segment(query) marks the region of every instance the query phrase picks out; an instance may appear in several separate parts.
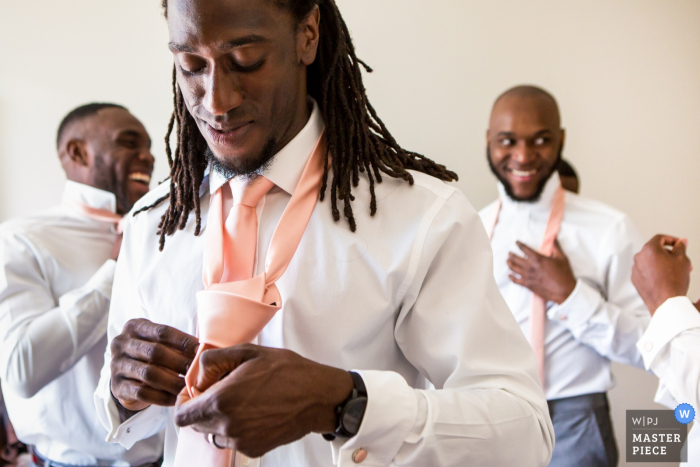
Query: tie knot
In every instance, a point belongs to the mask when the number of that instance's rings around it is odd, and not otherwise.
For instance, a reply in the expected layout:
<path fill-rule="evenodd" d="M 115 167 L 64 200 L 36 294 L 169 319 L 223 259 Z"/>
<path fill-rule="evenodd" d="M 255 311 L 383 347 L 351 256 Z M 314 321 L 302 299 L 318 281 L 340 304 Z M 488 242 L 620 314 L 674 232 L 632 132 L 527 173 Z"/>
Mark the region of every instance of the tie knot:
<path fill-rule="evenodd" d="M 256 207 L 260 200 L 275 184 L 263 176 L 258 176 L 251 180 L 248 179 L 242 180 L 235 178 L 230 180 L 229 184 L 231 188 L 234 205 L 242 205 L 254 208 Z"/>

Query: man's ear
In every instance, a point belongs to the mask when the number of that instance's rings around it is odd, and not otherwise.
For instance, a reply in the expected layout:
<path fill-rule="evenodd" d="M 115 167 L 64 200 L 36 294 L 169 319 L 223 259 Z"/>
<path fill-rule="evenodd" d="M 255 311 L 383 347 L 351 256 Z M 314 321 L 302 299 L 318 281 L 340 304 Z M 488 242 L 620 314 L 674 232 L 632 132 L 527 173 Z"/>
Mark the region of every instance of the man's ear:
<path fill-rule="evenodd" d="M 320 25 L 320 10 L 317 4 L 306 18 L 301 21 L 298 27 L 297 34 L 297 51 L 300 61 L 304 65 L 309 66 L 315 61 L 318 49 L 320 33 L 319 27 Z"/>
<path fill-rule="evenodd" d="M 566 130 L 563 128 L 559 131 L 561 131 L 561 146 L 560 144 L 561 151 L 563 151 L 565 147 L 566 134 Z"/>
<path fill-rule="evenodd" d="M 70 139 L 65 145 L 60 154 L 61 159 L 66 162 L 70 161 L 77 166 L 86 167 L 89 165 L 89 158 L 85 141 L 78 139 Z"/>

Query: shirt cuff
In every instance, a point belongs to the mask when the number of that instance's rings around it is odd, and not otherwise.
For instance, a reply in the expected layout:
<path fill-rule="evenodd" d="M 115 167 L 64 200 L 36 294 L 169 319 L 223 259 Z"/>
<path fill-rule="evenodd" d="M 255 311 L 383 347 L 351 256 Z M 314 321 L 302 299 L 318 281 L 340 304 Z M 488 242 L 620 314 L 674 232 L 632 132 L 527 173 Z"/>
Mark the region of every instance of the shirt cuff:
<path fill-rule="evenodd" d="M 564 302 L 560 304 L 555 304 L 547 312 L 548 318 L 559 323 L 572 331 L 585 325 L 591 318 L 597 309 L 602 298 L 599 292 L 594 288 L 580 279 L 578 279 L 574 290 Z"/>
<path fill-rule="evenodd" d="M 688 297 L 680 296 L 668 299 L 657 309 L 652 318 L 647 329 L 642 337 L 637 343 L 637 347 L 643 358 L 645 367 L 648 371 L 661 350 L 676 336 L 686 330 L 700 327 L 700 314 Z"/>
<path fill-rule="evenodd" d="M 348 440 L 337 438 L 332 443 L 334 465 L 345 467 L 358 465 L 353 461 L 353 456 L 360 450 L 364 450 L 368 455 L 361 465 L 371 467 L 384 467 L 391 464 L 414 426 L 418 411 L 418 401 L 416 391 L 408 385 L 402 376 L 394 372 L 384 371 L 366 371 L 352 370 L 360 374 L 366 386 L 368 397 L 367 407 L 358 434 Z"/>
<path fill-rule="evenodd" d="M 111 295 L 116 265 L 116 261 L 109 258 L 91 278 L 88 282 L 87 285 L 97 291 L 107 299 L 111 301 Z"/>
<path fill-rule="evenodd" d="M 94 394 L 94 400 L 100 421 L 108 433 L 105 441 L 111 443 L 118 443 L 126 449 L 131 449 L 137 442 L 151 437 L 158 433 L 164 428 L 166 421 L 164 413 L 164 408 L 153 405 L 135 415 L 122 423 L 118 411 L 116 404 L 112 398 L 109 386 L 109 380 L 103 378 Z"/>

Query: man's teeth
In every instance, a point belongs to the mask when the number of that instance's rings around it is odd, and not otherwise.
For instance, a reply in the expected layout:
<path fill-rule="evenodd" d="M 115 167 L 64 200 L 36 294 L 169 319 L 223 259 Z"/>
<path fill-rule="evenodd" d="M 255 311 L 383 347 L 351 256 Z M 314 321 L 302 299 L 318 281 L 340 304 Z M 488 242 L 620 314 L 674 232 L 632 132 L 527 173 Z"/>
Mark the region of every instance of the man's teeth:
<path fill-rule="evenodd" d="M 133 173 L 129 175 L 129 180 L 139 181 L 147 184 L 150 183 L 151 177 L 148 175 L 141 173 Z"/>
<path fill-rule="evenodd" d="M 514 169 L 512 169 L 512 173 L 517 176 L 521 177 L 525 177 L 532 176 L 536 174 L 536 170 L 523 171 Z"/>

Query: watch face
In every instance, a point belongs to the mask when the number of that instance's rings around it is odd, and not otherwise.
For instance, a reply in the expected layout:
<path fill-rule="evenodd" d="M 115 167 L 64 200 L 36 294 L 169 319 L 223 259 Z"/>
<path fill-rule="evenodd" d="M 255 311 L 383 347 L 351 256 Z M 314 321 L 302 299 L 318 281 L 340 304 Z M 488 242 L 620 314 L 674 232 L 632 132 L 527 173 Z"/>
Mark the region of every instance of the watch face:
<path fill-rule="evenodd" d="M 348 402 L 345 409 L 342 420 L 342 425 L 345 430 L 354 436 L 358 432 L 366 409 L 367 401 L 367 397 L 359 397 Z"/>

